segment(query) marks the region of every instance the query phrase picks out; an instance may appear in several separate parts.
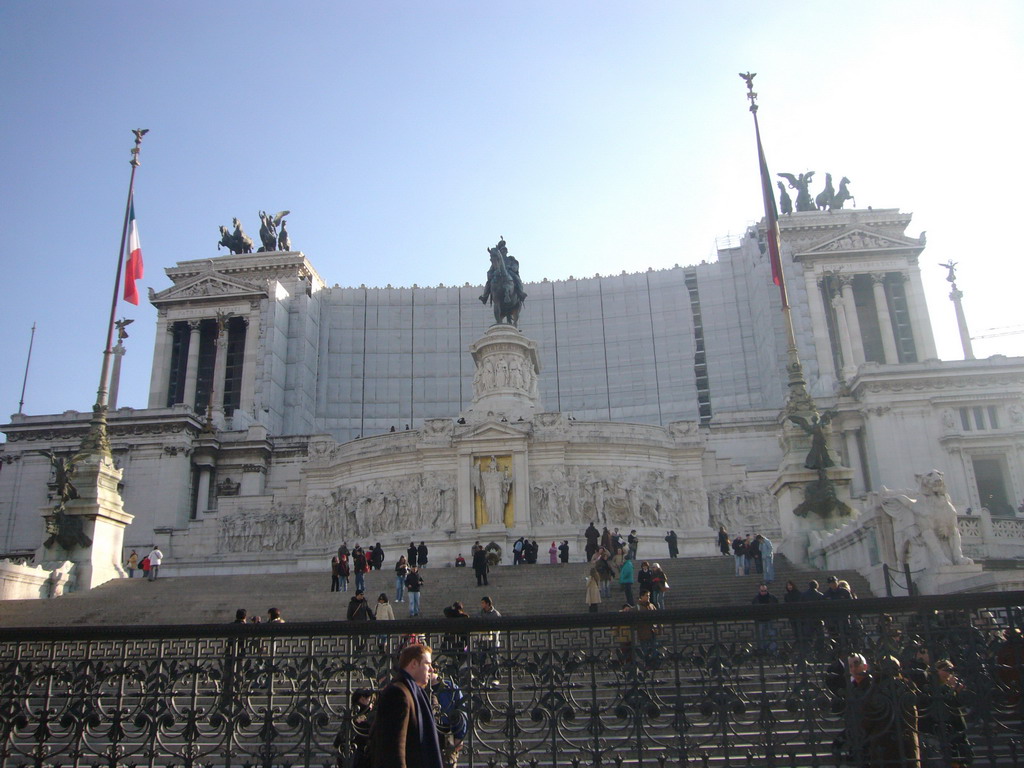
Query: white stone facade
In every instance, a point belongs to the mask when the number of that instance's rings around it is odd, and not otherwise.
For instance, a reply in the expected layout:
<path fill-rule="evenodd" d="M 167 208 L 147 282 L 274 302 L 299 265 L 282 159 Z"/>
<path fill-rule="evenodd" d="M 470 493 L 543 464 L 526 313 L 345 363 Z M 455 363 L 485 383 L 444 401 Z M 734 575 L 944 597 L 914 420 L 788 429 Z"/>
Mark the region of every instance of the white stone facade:
<path fill-rule="evenodd" d="M 425 540 L 439 565 L 482 540 L 569 539 L 575 557 L 582 551 L 581 532 L 591 520 L 659 541 L 674 528 L 685 554 L 712 553 L 716 527 L 781 537 L 778 503 L 770 491 L 783 459 L 780 410 L 786 395 L 786 332 L 758 229 L 753 226 L 738 247 L 721 251 L 717 263 L 610 277 L 531 283 L 519 330 L 490 326 L 490 312 L 478 302 L 480 288 L 329 288 L 304 254 L 288 251 L 185 260 L 166 271 L 174 285 L 152 296 L 160 329 L 154 348 L 149 408 L 112 411 L 109 428 L 126 510 L 135 517 L 123 536 L 127 549 L 161 544 L 167 573 L 224 570 L 244 572 L 323 568 L 323 558 L 343 541 L 395 546 Z M 883 485 L 905 487 L 923 466 L 941 468 L 957 509 L 988 507 L 996 517 L 1011 515 L 1024 490 L 1024 359 L 938 362 L 917 268 L 924 241 L 904 235 L 911 217 L 894 210 L 797 213 L 781 220 L 784 260 L 796 337 L 808 385 L 820 408 L 834 408 L 832 449 L 851 472 L 854 501 Z M 0 476 L 0 555 L 33 551 L 41 540 L 40 508 L 48 505 L 49 464 L 37 449 L 73 452 L 88 428 L 88 414 L 11 417 Z"/>

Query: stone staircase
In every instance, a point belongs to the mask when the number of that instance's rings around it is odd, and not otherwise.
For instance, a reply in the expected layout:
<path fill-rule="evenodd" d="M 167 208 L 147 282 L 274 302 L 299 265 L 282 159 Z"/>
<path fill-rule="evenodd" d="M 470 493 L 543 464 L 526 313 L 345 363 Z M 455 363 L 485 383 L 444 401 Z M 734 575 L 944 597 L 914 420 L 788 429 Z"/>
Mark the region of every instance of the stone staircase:
<path fill-rule="evenodd" d="M 306 573 L 288 574 L 173 577 L 173 566 L 167 566 L 166 575 L 151 583 L 140 578 L 115 580 L 87 593 L 74 593 L 52 600 L 17 600 L 0 602 L 0 626 L 15 627 L 37 626 L 218 624 L 232 621 L 237 608 L 246 608 L 251 615 L 264 614 L 271 607 L 278 607 L 286 621 L 343 621 L 352 591 L 331 594 L 329 572 L 319 575 Z M 559 565 L 541 564 L 492 568 L 488 587 L 478 587 L 471 568 L 427 568 L 422 571 L 425 580 L 421 601 L 422 616 L 440 619 L 444 607 L 459 599 L 471 615 L 478 613 L 480 596 L 489 595 L 502 615 L 515 616 L 587 612 L 584 597 L 588 565 L 582 562 Z M 733 557 L 715 556 L 658 561 L 667 575 L 671 589 L 666 593 L 666 609 L 751 604 L 760 576 L 735 577 Z M 792 579 L 802 591 L 813 577 L 824 585 L 827 574 L 798 568 L 782 557 L 776 557 L 776 578 L 771 590 L 781 601 L 786 579 Z M 383 570 L 366 574 L 366 593 L 372 604 L 381 591 L 394 598 L 394 577 L 386 562 Z M 855 572 L 835 572 L 838 577 L 848 580 L 859 597 L 872 597 L 867 581 Z M 623 603 L 622 591 L 615 584 L 612 598 L 601 605 L 601 611 L 617 611 Z M 407 603 L 394 605 L 396 618 L 407 618 Z"/>

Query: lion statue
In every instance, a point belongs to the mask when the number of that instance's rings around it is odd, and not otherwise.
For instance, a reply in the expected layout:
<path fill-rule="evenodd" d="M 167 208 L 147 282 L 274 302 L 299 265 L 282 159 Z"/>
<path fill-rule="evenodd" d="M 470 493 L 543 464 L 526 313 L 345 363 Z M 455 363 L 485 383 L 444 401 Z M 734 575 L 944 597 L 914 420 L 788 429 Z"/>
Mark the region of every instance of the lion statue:
<path fill-rule="evenodd" d="M 920 486 L 915 498 L 883 488 L 880 498 L 881 507 L 892 519 L 897 558 L 901 564 L 907 564 L 914 570 L 930 566 L 961 565 L 973 564 L 972 560 L 963 555 L 956 511 L 946 490 L 943 472 L 934 469 L 927 473 L 914 475 Z"/>

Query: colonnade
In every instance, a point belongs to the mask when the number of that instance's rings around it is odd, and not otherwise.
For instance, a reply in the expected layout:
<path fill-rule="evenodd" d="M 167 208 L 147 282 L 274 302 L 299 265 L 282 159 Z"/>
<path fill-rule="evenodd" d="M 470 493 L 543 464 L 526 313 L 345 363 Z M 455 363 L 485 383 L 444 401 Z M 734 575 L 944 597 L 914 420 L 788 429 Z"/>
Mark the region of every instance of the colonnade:
<path fill-rule="evenodd" d="M 870 359 L 885 364 L 919 361 L 937 357 L 919 272 L 915 268 L 905 271 L 861 273 L 871 281 L 870 297 L 862 296 L 862 313 L 867 305 L 872 304 L 881 344 L 870 356 L 866 351 L 865 338 L 855 296 L 854 283 L 858 273 L 837 270 L 822 274 L 809 270 L 804 274 L 819 369 L 823 372 L 834 371 L 839 378 L 849 380 L 855 373 L 858 366 Z M 902 298 L 906 306 L 906 315 L 902 324 L 905 337 L 908 325 L 913 345 L 912 350 L 900 342 L 900 327 L 889 308 L 894 298 L 890 293 L 897 284 L 902 286 Z"/>
<path fill-rule="evenodd" d="M 155 345 L 149 403 L 149 408 L 161 408 L 183 403 L 194 409 L 208 404 L 214 412 L 223 413 L 226 407 L 251 413 L 254 396 L 254 372 L 259 334 L 259 302 L 253 302 L 254 306 L 245 314 L 227 311 L 203 313 L 196 310 L 185 310 L 188 316 L 168 319 L 163 312 L 160 319 L 163 332 L 158 334 Z M 239 335 L 245 338 L 240 364 L 242 368 L 240 377 L 235 371 L 234 379 L 240 382 L 240 391 L 232 396 L 232 401 L 226 404 L 227 384 L 228 347 Z M 213 355 L 212 380 L 200 381 L 200 359 L 203 348 L 203 328 L 213 328 Z M 209 389 L 209 403 L 199 402 L 203 387 L 205 383 Z"/>

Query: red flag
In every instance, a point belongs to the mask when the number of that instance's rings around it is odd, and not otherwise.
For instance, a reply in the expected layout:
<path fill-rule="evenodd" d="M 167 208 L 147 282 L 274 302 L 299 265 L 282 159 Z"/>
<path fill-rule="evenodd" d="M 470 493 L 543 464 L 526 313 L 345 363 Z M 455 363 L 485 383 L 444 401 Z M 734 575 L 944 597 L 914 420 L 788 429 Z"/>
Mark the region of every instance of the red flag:
<path fill-rule="evenodd" d="M 771 179 L 763 149 L 755 115 L 755 125 L 766 222 L 766 237 L 770 260 L 773 281 L 780 289 L 783 309 L 789 307 L 784 275 L 782 268 L 780 234 L 778 220 L 778 214 Z"/>
<path fill-rule="evenodd" d="M 143 278 L 144 266 L 136 219 L 134 209 L 134 203 L 132 199 L 130 211 L 129 232 L 128 242 L 129 256 L 125 271 L 124 300 L 135 305 L 139 305 L 139 295 L 135 282 Z"/>

